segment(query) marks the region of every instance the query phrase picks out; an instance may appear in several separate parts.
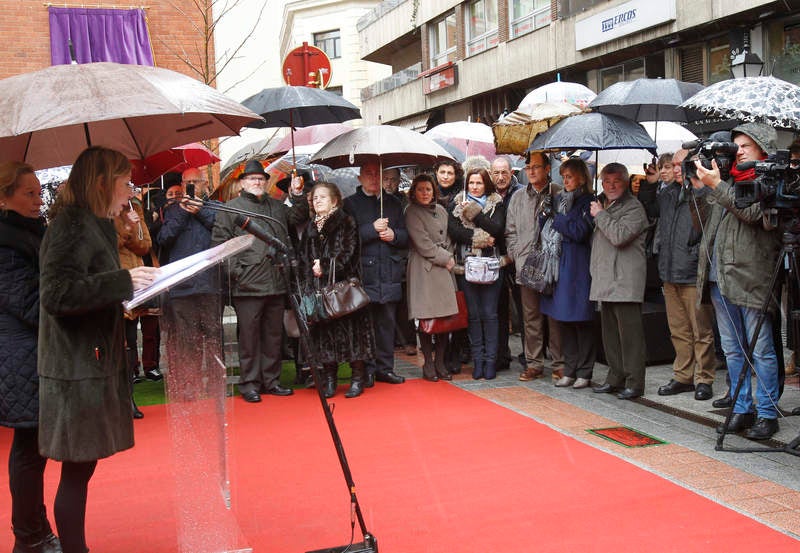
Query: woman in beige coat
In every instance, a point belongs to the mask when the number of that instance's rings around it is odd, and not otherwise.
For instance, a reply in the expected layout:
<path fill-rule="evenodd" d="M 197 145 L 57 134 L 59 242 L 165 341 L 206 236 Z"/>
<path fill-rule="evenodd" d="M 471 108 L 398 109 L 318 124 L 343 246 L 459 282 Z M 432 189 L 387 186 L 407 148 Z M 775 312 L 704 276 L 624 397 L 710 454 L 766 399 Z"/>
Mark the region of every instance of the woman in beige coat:
<path fill-rule="evenodd" d="M 405 215 L 410 244 L 407 268 L 408 304 L 409 319 L 423 319 L 449 316 L 458 312 L 455 281 L 451 271 L 455 264 L 447 232 L 448 218 L 446 209 L 437 203 L 437 189 L 431 176 L 422 174 L 413 179 L 409 192 L 409 203 Z M 423 378 L 430 381 L 453 380 L 444 363 L 444 356 L 447 339 L 447 334 L 430 335 L 420 332 L 420 343 L 424 357 Z M 435 358 L 433 354 L 434 338 L 436 346 Z"/>

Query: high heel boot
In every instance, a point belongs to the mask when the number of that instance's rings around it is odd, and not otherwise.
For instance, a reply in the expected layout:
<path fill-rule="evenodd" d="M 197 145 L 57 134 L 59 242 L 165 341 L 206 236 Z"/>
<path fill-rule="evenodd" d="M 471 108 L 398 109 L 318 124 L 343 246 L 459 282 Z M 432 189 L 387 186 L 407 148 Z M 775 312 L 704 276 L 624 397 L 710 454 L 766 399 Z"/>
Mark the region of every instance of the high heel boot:
<path fill-rule="evenodd" d="M 337 368 L 335 365 L 332 368 L 327 366 L 323 368 L 324 375 L 323 390 L 325 398 L 330 398 L 334 397 L 336 389 L 337 379 Z"/>
<path fill-rule="evenodd" d="M 438 381 L 437 373 L 434 365 L 433 352 L 433 346 L 431 334 L 419 333 L 420 348 L 424 357 L 424 363 L 422 369 L 424 379 L 430 381 Z"/>
<path fill-rule="evenodd" d="M 351 361 L 350 363 L 352 370 L 351 383 L 349 388 L 345 394 L 345 398 L 354 398 L 360 396 L 363 392 L 364 388 L 363 385 L 365 366 L 363 361 Z"/>
<path fill-rule="evenodd" d="M 444 380 L 452 380 L 452 375 L 446 367 L 445 356 L 448 343 L 446 333 L 444 333 L 435 335 L 436 342 L 435 345 L 435 356 L 434 363 L 435 371 L 439 379 Z"/>

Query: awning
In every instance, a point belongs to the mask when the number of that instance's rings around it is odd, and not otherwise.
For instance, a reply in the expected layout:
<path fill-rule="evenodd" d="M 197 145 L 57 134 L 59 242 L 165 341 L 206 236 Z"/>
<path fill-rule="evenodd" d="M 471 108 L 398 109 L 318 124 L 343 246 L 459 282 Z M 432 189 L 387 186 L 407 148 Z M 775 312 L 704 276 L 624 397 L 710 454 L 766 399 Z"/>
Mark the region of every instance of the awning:
<path fill-rule="evenodd" d="M 429 115 L 431 114 L 423 113 L 392 122 L 389 124 L 396 126 L 419 132 L 424 132 L 427 130 Z"/>

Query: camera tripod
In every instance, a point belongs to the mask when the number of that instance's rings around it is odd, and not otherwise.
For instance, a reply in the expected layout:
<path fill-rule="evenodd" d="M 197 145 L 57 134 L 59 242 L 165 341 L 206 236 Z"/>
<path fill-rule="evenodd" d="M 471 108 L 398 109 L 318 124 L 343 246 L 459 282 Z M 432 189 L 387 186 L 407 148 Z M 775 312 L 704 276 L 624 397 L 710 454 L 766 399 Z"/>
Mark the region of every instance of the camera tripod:
<path fill-rule="evenodd" d="M 782 246 L 771 276 L 769 291 L 760 308 L 753 333 L 748 342 L 744 355 L 743 367 L 735 384 L 731 382 L 731 391 L 732 405 L 723 424 L 723 432 L 718 436 L 715 448 L 718 451 L 741 452 L 784 452 L 800 457 L 800 434 L 783 447 L 725 447 L 723 443 L 733 414 L 733 410 L 745 379 L 750 377 L 753 356 L 761 329 L 768 314 L 771 298 L 776 296 L 780 283 L 781 268 L 785 266 L 788 304 L 787 327 L 792 334 L 793 344 L 796 348 L 800 343 L 800 309 L 796 311 L 795 307 L 800 308 L 800 274 L 797 255 L 800 250 L 800 233 L 796 231 L 800 221 L 793 219 L 782 222 Z"/>

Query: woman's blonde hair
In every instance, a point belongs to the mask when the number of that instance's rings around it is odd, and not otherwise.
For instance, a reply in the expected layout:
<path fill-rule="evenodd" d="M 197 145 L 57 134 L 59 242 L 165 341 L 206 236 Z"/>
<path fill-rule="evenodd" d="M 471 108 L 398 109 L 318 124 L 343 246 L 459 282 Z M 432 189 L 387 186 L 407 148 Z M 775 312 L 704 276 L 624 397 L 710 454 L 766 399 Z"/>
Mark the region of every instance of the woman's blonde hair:
<path fill-rule="evenodd" d="M 559 172 L 563 177 L 563 172 L 567 170 L 583 179 L 583 183 L 580 189 L 582 192 L 591 193 L 591 177 L 589 169 L 586 163 L 581 158 L 570 158 L 560 164 Z"/>
<path fill-rule="evenodd" d="M 0 163 L 0 200 L 11 197 L 20 185 L 20 177 L 25 174 L 35 172 L 32 166 L 21 162 L 13 161 Z M 4 203 L 0 205 L 0 210 L 5 210 Z"/>
<path fill-rule="evenodd" d="M 108 217 L 110 207 L 114 197 L 114 179 L 131 172 L 131 163 L 121 152 L 100 146 L 93 146 L 83 151 L 73 165 L 68 179 L 59 191 L 57 200 L 53 208 L 53 218 L 63 208 L 69 206 L 81 207 L 89 210 L 99 217 Z"/>

